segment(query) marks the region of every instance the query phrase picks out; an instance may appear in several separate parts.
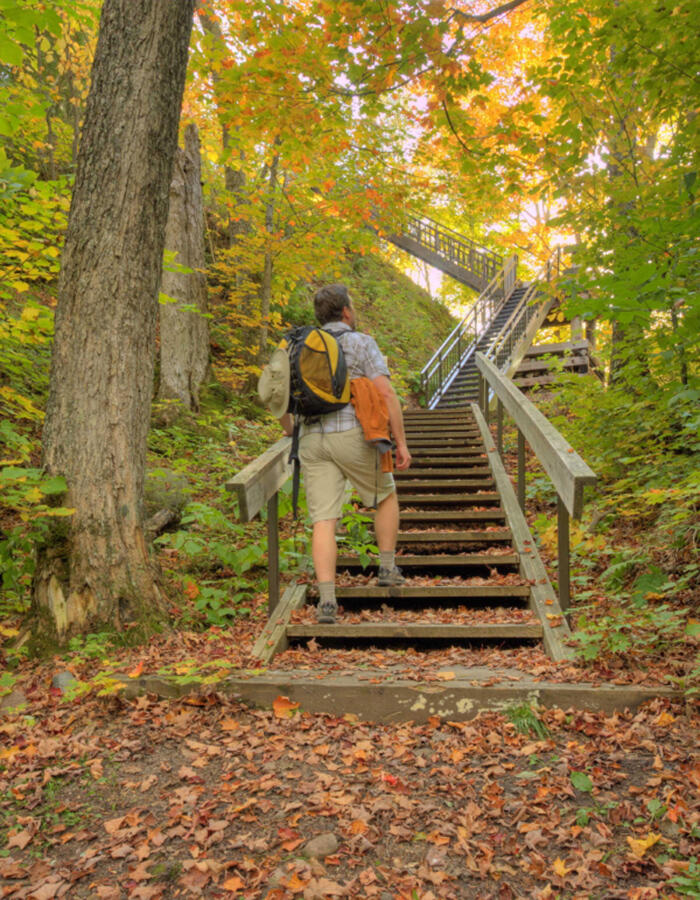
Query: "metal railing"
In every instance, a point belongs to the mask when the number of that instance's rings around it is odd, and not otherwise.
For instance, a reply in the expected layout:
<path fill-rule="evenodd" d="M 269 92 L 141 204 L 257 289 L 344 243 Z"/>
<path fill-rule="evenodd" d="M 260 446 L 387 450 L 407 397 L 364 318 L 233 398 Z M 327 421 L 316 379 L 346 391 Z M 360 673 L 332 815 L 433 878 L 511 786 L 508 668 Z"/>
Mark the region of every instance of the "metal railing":
<path fill-rule="evenodd" d="M 446 391 L 462 367 L 475 352 L 477 343 L 515 289 L 518 257 L 513 255 L 494 276 L 465 316 L 436 351 L 420 373 L 420 384 L 427 408 L 433 408 Z"/>
<path fill-rule="evenodd" d="M 428 217 L 410 213 L 403 229 L 403 236 L 410 238 L 423 247 L 439 255 L 450 262 L 470 272 L 487 284 L 503 266 L 503 258 L 498 254 L 483 247 L 472 240 Z"/>
<path fill-rule="evenodd" d="M 561 248 L 556 248 L 547 260 L 542 269 L 529 285 L 527 290 L 507 320 L 484 352 L 484 356 L 493 362 L 497 369 L 503 372 L 508 368 L 515 352 L 527 333 L 530 325 L 535 318 L 542 319 L 546 312 L 542 304 L 533 302 L 536 296 L 546 290 L 544 286 L 553 282 L 561 273 Z M 549 306 L 554 301 L 552 296 Z"/>

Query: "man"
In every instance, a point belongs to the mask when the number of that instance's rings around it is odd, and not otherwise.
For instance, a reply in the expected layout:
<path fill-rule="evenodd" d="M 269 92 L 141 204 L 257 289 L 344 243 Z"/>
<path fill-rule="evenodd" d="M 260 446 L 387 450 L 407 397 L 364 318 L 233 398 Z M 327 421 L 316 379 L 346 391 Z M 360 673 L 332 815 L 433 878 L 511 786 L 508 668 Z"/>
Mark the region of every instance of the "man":
<path fill-rule="evenodd" d="M 319 591 L 318 622 L 335 623 L 337 612 L 335 585 L 337 550 L 335 535 L 337 521 L 342 511 L 346 478 L 351 482 L 366 507 L 376 504 L 375 530 L 380 559 L 378 583 L 382 585 L 401 585 L 405 579 L 394 560 L 399 521 L 399 507 L 393 476 L 380 470 L 377 449 L 366 441 L 352 403 L 324 416 L 303 428 L 299 454 L 309 512 L 313 523 L 312 554 Z M 375 341 L 370 335 L 355 331 L 356 315 L 346 287 L 339 283 L 320 288 L 314 296 L 315 314 L 320 325 L 338 338 L 344 353 L 350 379 L 365 377 L 371 380 L 386 402 L 391 433 L 396 446 L 395 454 L 396 468 L 402 471 L 410 466 L 411 458 L 406 442 L 400 403 L 389 379 L 390 373 Z M 286 434 L 292 434 L 292 417 L 287 413 L 280 419 Z"/>

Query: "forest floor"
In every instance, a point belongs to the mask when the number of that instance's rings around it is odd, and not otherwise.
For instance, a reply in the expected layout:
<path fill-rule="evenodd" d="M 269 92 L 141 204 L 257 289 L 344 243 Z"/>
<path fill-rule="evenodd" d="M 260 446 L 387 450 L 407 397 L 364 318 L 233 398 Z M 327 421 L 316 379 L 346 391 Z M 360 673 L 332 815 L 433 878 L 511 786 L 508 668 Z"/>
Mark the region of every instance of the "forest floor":
<path fill-rule="evenodd" d="M 0 895 L 4 898 L 154 898 L 187 897 L 294 898 L 357 897 L 384 900 L 432 900 L 436 898 L 668 898 L 699 895 L 700 775 L 697 720 L 688 702 L 652 701 L 636 712 L 608 715 L 554 708 L 482 714 L 468 722 L 373 724 L 348 716 L 310 715 L 280 697 L 269 711 L 249 708 L 211 689 L 174 702 L 144 695 L 128 702 L 111 691 L 109 680 L 89 681 L 108 669 L 134 675 L 166 669 L 184 676 L 195 671 L 221 674 L 255 665 L 247 654 L 264 621 L 264 598 L 258 596 L 249 617 L 237 619 L 232 627 L 158 637 L 147 647 L 117 650 L 106 660 L 22 662 L 17 675 L 25 706 L 0 718 Z M 504 651 L 447 651 L 437 656 L 370 651 L 320 651 L 306 647 L 278 658 L 281 665 L 308 666 L 316 674 L 346 666 L 418 665 L 421 679 L 437 678 L 439 666 L 461 659 L 504 665 Z M 507 663 L 548 679 L 607 678 L 610 673 L 574 665 L 556 666 L 535 649 L 507 654 Z M 617 673 L 620 681 L 650 680 L 640 672 Z M 61 670 L 77 679 L 69 684 L 53 680 Z M 664 681 L 661 667 L 651 680 Z"/>

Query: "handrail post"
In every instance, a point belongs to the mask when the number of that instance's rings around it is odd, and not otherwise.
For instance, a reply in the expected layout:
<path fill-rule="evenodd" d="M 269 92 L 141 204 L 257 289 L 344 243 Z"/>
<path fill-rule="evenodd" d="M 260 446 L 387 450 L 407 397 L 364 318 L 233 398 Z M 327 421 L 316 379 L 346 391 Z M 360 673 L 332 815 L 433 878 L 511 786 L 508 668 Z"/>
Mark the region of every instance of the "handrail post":
<path fill-rule="evenodd" d="M 279 556 L 279 537 L 278 494 L 277 490 L 268 501 L 267 506 L 268 566 L 268 615 L 271 616 L 279 600 L 280 573 Z"/>
<path fill-rule="evenodd" d="M 501 401 L 499 398 L 497 401 L 497 444 L 499 456 L 503 456 L 503 406 Z"/>
<path fill-rule="evenodd" d="M 525 438 L 519 427 L 517 430 L 517 495 L 519 504 L 522 511 L 525 511 Z"/>
<path fill-rule="evenodd" d="M 570 552 L 569 529 L 569 514 L 559 495 L 557 495 L 557 524 L 558 546 L 558 584 L 560 605 L 564 611 L 568 611 L 570 604 Z"/>

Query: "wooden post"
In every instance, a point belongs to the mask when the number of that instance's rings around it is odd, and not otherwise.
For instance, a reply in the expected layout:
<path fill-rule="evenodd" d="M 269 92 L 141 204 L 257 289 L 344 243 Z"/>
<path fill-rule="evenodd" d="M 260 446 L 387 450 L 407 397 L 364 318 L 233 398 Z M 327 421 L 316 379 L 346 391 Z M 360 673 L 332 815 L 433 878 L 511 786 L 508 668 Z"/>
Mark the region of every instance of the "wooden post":
<path fill-rule="evenodd" d="M 524 513 L 525 507 L 525 439 L 523 434 L 519 428 L 517 430 L 517 495 L 520 508 Z"/>
<path fill-rule="evenodd" d="M 478 383 L 477 401 L 479 408 L 483 411 L 483 399 L 484 379 L 483 375 L 479 371 L 478 376 Z"/>
<path fill-rule="evenodd" d="M 275 492 L 272 497 L 268 500 L 267 507 L 268 564 L 268 582 L 269 588 L 268 615 L 271 616 L 279 600 L 279 540 L 278 517 L 278 492 Z"/>
<path fill-rule="evenodd" d="M 558 558 L 558 575 L 559 597 L 560 606 L 564 611 L 568 610 L 570 603 L 570 557 L 569 534 L 569 514 L 559 495 L 557 501 Z"/>
<path fill-rule="evenodd" d="M 497 399 L 497 441 L 498 453 L 502 458 L 503 452 L 503 406 L 501 400 Z"/>

